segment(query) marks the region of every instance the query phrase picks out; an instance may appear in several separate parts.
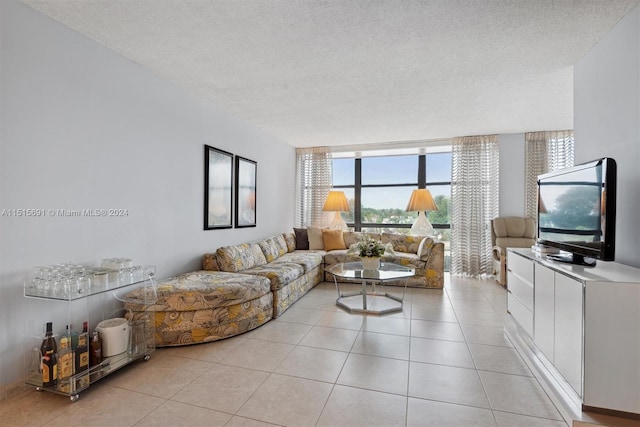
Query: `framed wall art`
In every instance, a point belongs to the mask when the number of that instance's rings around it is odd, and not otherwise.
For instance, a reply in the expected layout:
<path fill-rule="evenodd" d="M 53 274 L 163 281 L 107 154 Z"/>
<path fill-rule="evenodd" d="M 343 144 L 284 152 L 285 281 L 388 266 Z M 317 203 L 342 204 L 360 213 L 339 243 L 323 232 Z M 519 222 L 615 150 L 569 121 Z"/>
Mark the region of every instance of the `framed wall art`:
<path fill-rule="evenodd" d="M 233 215 L 232 207 L 233 193 L 233 154 L 205 145 L 205 152 L 204 219 L 204 230 L 231 228 Z"/>
<path fill-rule="evenodd" d="M 238 156 L 237 155 L 235 164 L 236 172 L 235 190 L 236 198 L 235 223 L 236 228 L 247 227 L 256 227 L 256 199 L 257 191 L 256 187 L 257 169 L 257 162 Z"/>

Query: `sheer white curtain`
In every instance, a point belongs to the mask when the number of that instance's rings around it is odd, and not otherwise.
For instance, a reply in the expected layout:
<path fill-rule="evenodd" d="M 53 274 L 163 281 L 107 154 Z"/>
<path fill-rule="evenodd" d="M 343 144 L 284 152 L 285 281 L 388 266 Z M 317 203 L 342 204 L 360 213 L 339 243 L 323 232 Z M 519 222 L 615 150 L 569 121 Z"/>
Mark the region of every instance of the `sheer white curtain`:
<path fill-rule="evenodd" d="M 451 221 L 451 274 L 474 276 L 487 275 L 491 274 L 493 261 L 491 249 L 491 220 L 499 214 L 499 144 L 497 135 L 454 138 L 452 146 Z"/>
<path fill-rule="evenodd" d="M 574 165 L 574 137 L 572 129 L 562 131 L 554 131 L 530 132 L 525 134 L 526 153 L 525 170 L 526 175 L 525 188 L 526 199 L 525 202 L 525 215 L 537 219 L 537 176 L 541 174 Z"/>
<path fill-rule="evenodd" d="M 297 160 L 296 165 L 296 227 L 302 227 L 315 226 L 322 227 L 327 225 L 331 217 L 330 213 L 323 212 L 322 208 L 328 194 L 332 187 L 332 163 L 329 147 L 313 147 L 311 148 L 300 148 L 296 149 Z"/>

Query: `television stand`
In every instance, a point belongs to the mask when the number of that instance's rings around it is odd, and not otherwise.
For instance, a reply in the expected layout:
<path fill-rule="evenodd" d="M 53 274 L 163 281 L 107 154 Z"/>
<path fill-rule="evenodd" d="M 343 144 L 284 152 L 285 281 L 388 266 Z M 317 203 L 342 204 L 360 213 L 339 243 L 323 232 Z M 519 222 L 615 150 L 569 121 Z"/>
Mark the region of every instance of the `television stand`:
<path fill-rule="evenodd" d="M 547 259 L 566 263 L 588 267 L 596 267 L 596 259 L 592 258 L 585 257 L 581 255 L 573 253 L 566 253 L 564 254 L 550 254 L 546 256 Z"/>

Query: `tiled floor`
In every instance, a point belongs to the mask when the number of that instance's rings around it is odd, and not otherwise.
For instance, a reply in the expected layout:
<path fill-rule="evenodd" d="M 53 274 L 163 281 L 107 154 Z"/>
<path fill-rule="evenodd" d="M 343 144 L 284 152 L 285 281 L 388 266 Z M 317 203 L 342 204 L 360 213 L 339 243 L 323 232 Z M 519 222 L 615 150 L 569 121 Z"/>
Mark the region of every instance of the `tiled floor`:
<path fill-rule="evenodd" d="M 567 426 L 561 415 L 503 332 L 506 299 L 505 290 L 492 282 L 448 277 L 444 290 L 408 290 L 403 312 L 384 316 L 368 316 L 346 313 L 335 306 L 336 291 L 333 284 L 324 283 L 317 286 L 278 319 L 244 335 L 213 343 L 157 350 L 148 362 L 137 362 L 95 384 L 73 404 L 65 397 L 28 389 L 0 402 L 0 425 L 13 426 L 269 426 L 517 426 L 554 427 Z M 608 426 L 631 426 L 637 423 L 605 417 Z"/>

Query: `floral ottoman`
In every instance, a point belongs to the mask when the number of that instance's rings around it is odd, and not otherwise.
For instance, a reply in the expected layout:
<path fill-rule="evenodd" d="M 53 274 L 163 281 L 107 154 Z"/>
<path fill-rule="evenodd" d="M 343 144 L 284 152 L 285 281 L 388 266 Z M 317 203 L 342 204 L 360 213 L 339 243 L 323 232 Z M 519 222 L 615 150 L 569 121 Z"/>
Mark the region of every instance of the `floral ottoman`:
<path fill-rule="evenodd" d="M 264 277 L 243 274 L 211 271 L 196 271 L 158 282 L 157 287 L 157 302 L 152 305 L 144 305 L 125 301 L 125 309 L 133 319 L 142 318 L 152 310 L 155 326 L 155 346 L 175 346 L 193 344 L 218 340 L 251 330 L 267 322 L 272 318 L 273 308 L 273 295 L 270 290 L 270 280 Z M 135 292 L 142 292 L 138 289 L 128 294 L 125 299 L 131 301 L 139 297 Z"/>

